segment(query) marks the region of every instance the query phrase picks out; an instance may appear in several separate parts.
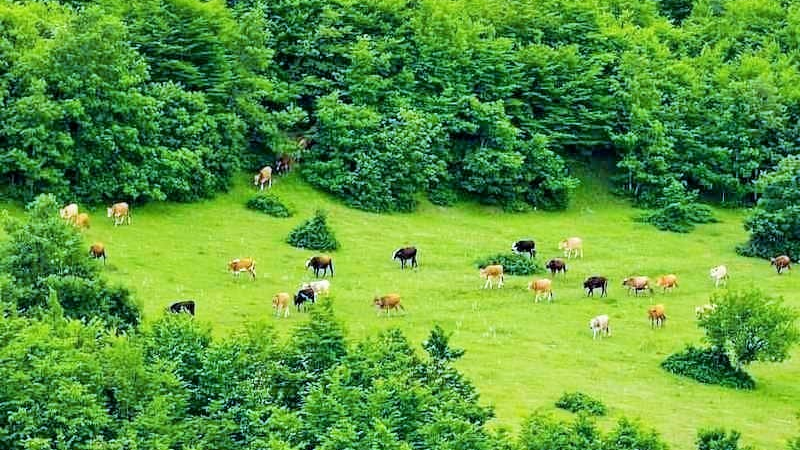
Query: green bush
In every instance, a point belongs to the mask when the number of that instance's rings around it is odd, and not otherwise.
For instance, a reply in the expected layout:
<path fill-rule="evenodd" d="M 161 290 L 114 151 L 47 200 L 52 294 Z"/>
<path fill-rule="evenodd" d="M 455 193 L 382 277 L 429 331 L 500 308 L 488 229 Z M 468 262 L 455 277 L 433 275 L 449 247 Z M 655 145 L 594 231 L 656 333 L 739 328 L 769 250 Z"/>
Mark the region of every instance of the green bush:
<path fill-rule="evenodd" d="M 503 266 L 505 274 L 521 276 L 530 275 L 539 272 L 543 270 L 537 259 L 520 254 L 510 253 L 501 253 L 495 255 L 484 257 L 476 261 L 477 268 L 483 268 L 489 265 L 499 264 Z"/>
<path fill-rule="evenodd" d="M 726 354 L 722 351 L 710 348 L 698 348 L 688 345 L 685 350 L 671 355 L 660 364 L 663 369 L 674 374 L 688 377 L 705 384 L 712 384 L 739 389 L 755 389 L 755 382 L 746 372 L 735 368 Z"/>
<path fill-rule="evenodd" d="M 562 409 L 575 413 L 581 412 L 596 416 L 602 416 L 606 414 L 607 410 L 606 406 L 600 401 L 591 397 L 588 395 L 581 392 L 573 392 L 569 393 L 565 393 L 556 401 L 555 406 Z"/>
<path fill-rule="evenodd" d="M 258 194 L 247 202 L 246 206 L 250 209 L 262 212 L 273 217 L 286 218 L 293 216 L 293 210 L 283 203 L 277 195 L 271 192 L 266 192 Z"/>
<path fill-rule="evenodd" d="M 639 217 L 638 220 L 652 225 L 661 230 L 682 233 L 687 233 L 693 230 L 695 224 L 717 222 L 708 206 L 698 203 L 698 191 L 688 191 L 680 182 L 674 180 L 663 189 L 663 196 L 658 202 L 659 208 Z"/>
<path fill-rule="evenodd" d="M 698 450 L 739 450 L 740 448 L 738 442 L 741 435 L 738 431 L 732 430 L 728 432 L 723 429 L 711 429 L 707 430 L 699 430 L 696 442 Z M 749 446 L 742 449 L 743 450 L 753 450 L 753 447 Z"/>
<path fill-rule="evenodd" d="M 287 238 L 287 243 L 298 248 L 318 250 L 334 250 L 338 248 L 340 244 L 336 239 L 334 234 L 327 224 L 326 213 L 319 209 L 312 218 L 301 224 L 292 231 Z"/>

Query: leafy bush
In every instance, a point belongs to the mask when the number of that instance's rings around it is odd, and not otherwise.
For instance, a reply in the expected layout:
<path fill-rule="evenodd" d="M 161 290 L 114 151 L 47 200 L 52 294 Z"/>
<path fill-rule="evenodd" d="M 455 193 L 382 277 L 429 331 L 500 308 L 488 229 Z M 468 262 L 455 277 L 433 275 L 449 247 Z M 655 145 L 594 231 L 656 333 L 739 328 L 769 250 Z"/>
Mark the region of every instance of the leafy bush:
<path fill-rule="evenodd" d="M 271 192 L 265 192 L 258 194 L 247 202 L 246 206 L 250 209 L 262 212 L 273 217 L 286 218 L 290 217 L 294 214 L 292 210 L 283 203 L 277 195 Z"/>
<path fill-rule="evenodd" d="M 697 450 L 740 450 L 738 442 L 741 436 L 739 432 L 734 430 L 728 432 L 723 429 L 711 429 L 709 430 L 700 430 L 696 440 Z M 753 450 L 753 447 L 747 446 L 749 447 L 742 448 L 741 450 Z"/>
<path fill-rule="evenodd" d="M 588 395 L 581 392 L 572 392 L 570 393 L 564 393 L 555 404 L 556 407 L 575 413 L 581 412 L 596 416 L 602 416 L 606 414 L 607 410 L 606 406 L 600 401 L 591 397 Z"/>
<path fill-rule="evenodd" d="M 291 245 L 299 248 L 319 250 L 334 250 L 339 247 L 339 243 L 336 239 L 334 234 L 327 224 L 326 212 L 318 210 L 313 217 L 292 230 L 287 238 L 287 242 Z"/>
<path fill-rule="evenodd" d="M 526 419 L 520 432 L 518 449 L 524 450 L 667 450 L 667 446 L 652 429 L 646 429 L 636 422 L 631 421 L 625 418 L 620 419 L 617 425 L 609 434 L 605 435 L 599 430 L 595 422 L 587 415 L 579 414 L 572 423 L 540 415 L 534 415 Z"/>
<path fill-rule="evenodd" d="M 708 206 L 698 203 L 698 191 L 688 191 L 679 181 L 674 181 L 664 188 L 662 197 L 658 200 L 659 208 L 638 218 L 641 222 L 650 223 L 660 230 L 684 233 L 692 231 L 695 224 L 700 223 L 717 222 Z"/>
<path fill-rule="evenodd" d="M 749 374 L 733 366 L 724 351 L 710 348 L 698 348 L 688 345 L 685 350 L 671 355 L 661 363 L 661 367 L 669 372 L 694 379 L 702 383 L 719 385 L 739 389 L 755 389 L 755 383 Z"/>
<path fill-rule="evenodd" d="M 543 270 L 536 258 L 530 258 L 522 254 L 510 253 L 502 253 L 485 257 L 476 261 L 477 268 L 483 268 L 489 265 L 499 264 L 503 266 L 505 274 L 522 276 L 534 274 Z"/>

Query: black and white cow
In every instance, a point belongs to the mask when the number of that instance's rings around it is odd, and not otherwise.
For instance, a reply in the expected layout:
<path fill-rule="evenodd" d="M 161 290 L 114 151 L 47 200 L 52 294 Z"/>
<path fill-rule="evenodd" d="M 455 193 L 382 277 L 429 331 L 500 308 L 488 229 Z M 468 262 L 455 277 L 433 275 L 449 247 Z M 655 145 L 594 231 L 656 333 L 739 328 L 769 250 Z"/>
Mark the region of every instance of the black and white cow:
<path fill-rule="evenodd" d="M 535 243 L 533 240 L 521 240 L 512 244 L 512 251 L 516 253 L 528 253 L 532 259 L 536 254 Z"/>
<path fill-rule="evenodd" d="M 195 313 L 195 302 L 192 300 L 187 300 L 183 301 L 179 301 L 171 304 L 167 310 L 171 313 L 187 313 L 194 317 Z"/>
<path fill-rule="evenodd" d="M 314 304 L 316 301 L 316 292 L 310 287 L 299 289 L 294 298 L 294 303 L 298 311 L 300 310 L 301 306 L 305 309 L 307 307 L 303 305 L 308 302 Z"/>

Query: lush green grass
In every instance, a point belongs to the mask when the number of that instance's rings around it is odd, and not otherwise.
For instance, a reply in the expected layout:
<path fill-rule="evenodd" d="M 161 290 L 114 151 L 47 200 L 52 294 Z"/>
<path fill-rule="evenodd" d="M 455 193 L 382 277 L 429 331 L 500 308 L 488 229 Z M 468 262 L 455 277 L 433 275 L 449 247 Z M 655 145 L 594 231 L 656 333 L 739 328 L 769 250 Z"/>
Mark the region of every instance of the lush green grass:
<path fill-rule="evenodd" d="M 600 182 L 585 182 L 568 212 L 511 215 L 472 204 L 443 209 L 424 203 L 415 214 L 376 215 L 347 209 L 292 177 L 278 180 L 273 190 L 299 209 L 296 217 L 278 220 L 244 208 L 254 191 L 243 183 L 215 200 L 197 204 L 156 204 L 134 209 L 133 225 L 113 228 L 102 210 L 94 211 L 87 241 L 100 240 L 108 246 L 108 276 L 131 287 L 143 303 L 147 317 L 156 317 L 173 300 L 191 298 L 198 302 L 198 319 L 212 323 L 216 334 L 223 335 L 253 320 L 269 320 L 280 330 L 288 330 L 307 316 L 293 312 L 289 319 L 274 319 L 269 299 L 277 291 L 293 292 L 302 281 L 310 280 L 313 273 L 304 270 L 304 262 L 313 252 L 296 249 L 283 242 L 289 231 L 321 206 L 329 211 L 329 221 L 343 247 L 334 253 L 336 274 L 331 281 L 336 310 L 354 340 L 391 326 L 402 328 L 411 339 L 420 343 L 435 323 L 454 331 L 453 344 L 468 351 L 458 366 L 476 383 L 486 402 L 496 406 L 497 424 L 515 427 L 522 417 L 536 410 L 558 413 L 553 405 L 564 391 L 582 391 L 604 402 L 610 409 L 606 424 L 623 415 L 638 417 L 661 432 L 674 449 L 690 449 L 698 427 L 723 426 L 742 430 L 745 441 L 764 449 L 782 449 L 787 438 L 798 433 L 795 416 L 800 409 L 799 354 L 785 364 L 755 365 L 750 369 L 758 384 L 756 391 L 744 392 L 704 385 L 673 376 L 658 368 L 665 356 L 702 337 L 694 318 L 694 306 L 706 303 L 714 288 L 707 269 L 721 263 L 728 264 L 733 288 L 757 284 L 800 307 L 798 274 L 777 276 L 766 261 L 738 257 L 732 249 L 745 239 L 740 212 L 717 211 L 721 223 L 700 226 L 689 235 L 669 234 L 631 220 L 637 213 L 625 201 L 609 196 Z M 558 256 L 557 240 L 575 234 L 585 241 L 585 258 L 570 264 L 568 276 L 555 280 L 555 302 L 535 304 L 525 288 L 530 277 L 508 277 L 502 290 L 483 291 L 474 261 L 479 257 L 507 250 L 516 238 L 535 237 L 541 259 Z M 628 297 L 620 286 L 622 277 L 633 274 L 656 275 L 676 272 L 681 285 L 673 294 L 657 294 L 655 299 Z M 370 301 L 376 293 L 400 292 L 408 314 L 390 319 L 376 316 Z M 258 280 L 234 280 L 225 267 L 229 259 L 251 255 L 257 260 Z M 603 274 L 611 278 L 609 298 L 586 299 L 580 285 L 588 274 Z M 394 249 L 409 243 L 420 248 L 420 269 L 403 271 L 389 258 Z M 602 312 L 611 315 L 613 337 L 593 342 L 587 320 Z M 665 303 L 669 319 L 662 330 L 651 330 L 645 308 L 652 302 Z"/>

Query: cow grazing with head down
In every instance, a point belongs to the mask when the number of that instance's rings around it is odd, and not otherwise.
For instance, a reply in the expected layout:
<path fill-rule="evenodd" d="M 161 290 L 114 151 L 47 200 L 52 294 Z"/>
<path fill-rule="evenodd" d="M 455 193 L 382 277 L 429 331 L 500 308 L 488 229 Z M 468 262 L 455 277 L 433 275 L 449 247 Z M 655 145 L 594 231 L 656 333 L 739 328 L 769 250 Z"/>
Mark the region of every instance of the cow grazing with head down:
<path fill-rule="evenodd" d="M 111 207 L 107 208 L 107 217 L 112 218 L 114 222 L 114 226 L 116 226 L 127 223 L 129 226 L 131 222 L 131 212 L 128 203 L 124 202 L 120 202 L 112 205 Z"/>
<path fill-rule="evenodd" d="M 252 277 L 254 282 L 256 278 L 256 265 L 254 259 L 247 257 L 249 258 L 234 259 L 228 263 L 229 270 L 233 273 L 234 277 L 238 279 L 241 272 L 245 272 L 249 273 Z"/>
<path fill-rule="evenodd" d="M 378 315 L 385 310 L 388 318 L 391 310 L 395 310 L 396 312 L 401 311 L 406 312 L 401 302 L 400 294 L 393 293 L 383 296 L 375 296 L 373 303 L 376 308 Z"/>
<path fill-rule="evenodd" d="M 269 166 L 264 166 L 254 177 L 254 185 L 259 186 L 259 190 L 264 190 L 264 186 L 267 185 L 271 189 L 272 181 L 272 168 Z"/>
<path fill-rule="evenodd" d="M 532 258 L 536 256 L 536 252 L 535 243 L 533 240 L 519 240 L 512 244 L 511 248 L 513 252 L 520 254 L 525 253 L 529 254 L 529 257 Z"/>
<path fill-rule="evenodd" d="M 711 278 L 715 283 L 715 287 L 718 287 L 721 282 L 727 286 L 727 282 L 729 278 L 727 267 L 725 265 L 721 265 L 710 269 L 709 274 Z"/>
<path fill-rule="evenodd" d="M 607 296 L 607 290 L 608 280 L 606 277 L 598 276 L 591 276 L 584 281 L 583 285 L 585 290 L 586 290 L 587 296 L 593 296 L 594 289 L 601 289 L 601 297 Z"/>
<path fill-rule="evenodd" d="M 493 288 L 493 281 L 498 281 L 497 288 L 502 288 L 504 281 L 503 265 L 489 265 L 479 270 L 480 277 L 487 280 L 482 288 Z"/>
<path fill-rule="evenodd" d="M 279 174 L 284 174 L 289 173 L 294 162 L 293 158 L 289 154 L 283 153 L 276 159 L 275 166 L 275 173 L 281 175 Z"/>
<path fill-rule="evenodd" d="M 788 255 L 782 255 L 771 259 L 771 265 L 775 267 L 778 274 L 782 274 L 783 270 L 791 270 L 791 261 Z"/>
<path fill-rule="evenodd" d="M 334 274 L 334 268 L 332 258 L 328 255 L 318 255 L 312 257 L 308 259 L 305 265 L 306 269 L 310 268 L 314 270 L 315 277 L 319 278 L 319 273 L 321 269 L 323 272 L 323 277 L 327 275 L 328 268 L 332 277 Z"/>
<path fill-rule="evenodd" d="M 595 339 L 599 334 L 602 339 L 603 335 L 607 337 L 611 336 L 609 321 L 609 315 L 599 315 L 590 320 L 589 325 L 590 329 L 593 334 L 593 339 Z"/>
<path fill-rule="evenodd" d="M 656 282 L 657 286 L 662 287 L 662 292 L 666 292 L 668 290 L 672 291 L 673 288 L 678 287 L 678 281 L 677 276 L 673 274 L 668 274 L 670 275 L 666 275 L 658 277 Z"/>
<path fill-rule="evenodd" d="M 79 213 L 75 219 L 75 221 L 74 225 L 80 229 L 81 230 L 86 230 L 90 228 L 90 222 L 89 215 L 86 213 Z"/>
<path fill-rule="evenodd" d="M 59 210 L 59 215 L 62 219 L 66 220 L 71 223 L 74 223 L 76 218 L 78 214 L 78 204 L 73 203 L 64 207 Z"/>
<path fill-rule="evenodd" d="M 317 296 L 320 295 L 330 295 L 330 281 L 326 280 L 320 280 L 318 281 L 313 281 L 308 283 L 304 283 L 301 285 L 301 289 L 311 288 Z"/>
<path fill-rule="evenodd" d="M 567 271 L 567 266 L 565 262 L 560 259 L 556 258 L 550 260 L 546 263 L 545 267 L 550 270 L 553 276 L 560 272 L 566 275 Z"/>
<path fill-rule="evenodd" d="M 698 319 L 701 319 L 715 311 L 717 306 L 716 304 L 704 304 L 695 308 L 695 314 Z"/>
<path fill-rule="evenodd" d="M 629 296 L 632 290 L 637 297 L 640 292 L 645 291 L 645 292 L 649 291 L 652 296 L 653 290 L 649 284 L 650 282 L 649 277 L 643 276 L 637 276 L 633 277 L 629 277 L 624 279 L 622 285 L 628 288 Z"/>
<path fill-rule="evenodd" d="M 89 253 L 90 256 L 96 259 L 102 258 L 105 266 L 106 260 L 106 253 L 105 248 L 103 244 L 99 242 L 95 242 L 90 246 Z"/>
<path fill-rule="evenodd" d="M 274 295 L 272 299 L 272 306 L 275 311 L 275 316 L 280 317 L 283 313 L 283 317 L 287 318 L 290 313 L 290 307 L 289 303 L 291 298 L 290 294 L 283 292 L 281 292 Z"/>
<path fill-rule="evenodd" d="M 180 301 L 173 303 L 167 308 L 170 313 L 180 314 L 178 313 L 186 313 L 192 316 L 195 316 L 195 302 L 192 300 L 186 300 L 184 301 Z"/>
<path fill-rule="evenodd" d="M 417 258 L 417 251 L 416 247 L 405 247 L 397 249 L 393 253 L 392 260 L 400 260 L 401 264 L 401 269 L 404 269 L 406 262 L 410 260 L 410 266 L 413 268 L 418 267 Z"/>
<path fill-rule="evenodd" d="M 535 303 L 538 303 L 540 298 L 546 297 L 548 300 L 548 302 L 552 302 L 553 298 L 552 285 L 552 281 L 549 279 L 538 279 L 530 282 L 528 286 L 528 289 L 535 292 L 535 298 L 534 296 Z"/>
<path fill-rule="evenodd" d="M 313 305 L 316 301 L 316 294 L 313 289 L 309 288 L 301 288 L 296 294 L 294 298 L 294 304 L 299 312 L 302 305 L 304 310 L 307 309 L 307 303 L 312 303 Z"/>
<path fill-rule="evenodd" d="M 570 259 L 573 255 L 577 258 L 578 256 L 583 257 L 583 252 L 582 239 L 578 237 L 571 237 L 561 241 L 559 244 L 559 249 L 564 251 L 564 256 Z"/>
<path fill-rule="evenodd" d="M 648 316 L 651 324 L 651 328 L 654 327 L 661 328 L 666 320 L 665 310 L 664 305 L 658 304 L 648 308 Z"/>

